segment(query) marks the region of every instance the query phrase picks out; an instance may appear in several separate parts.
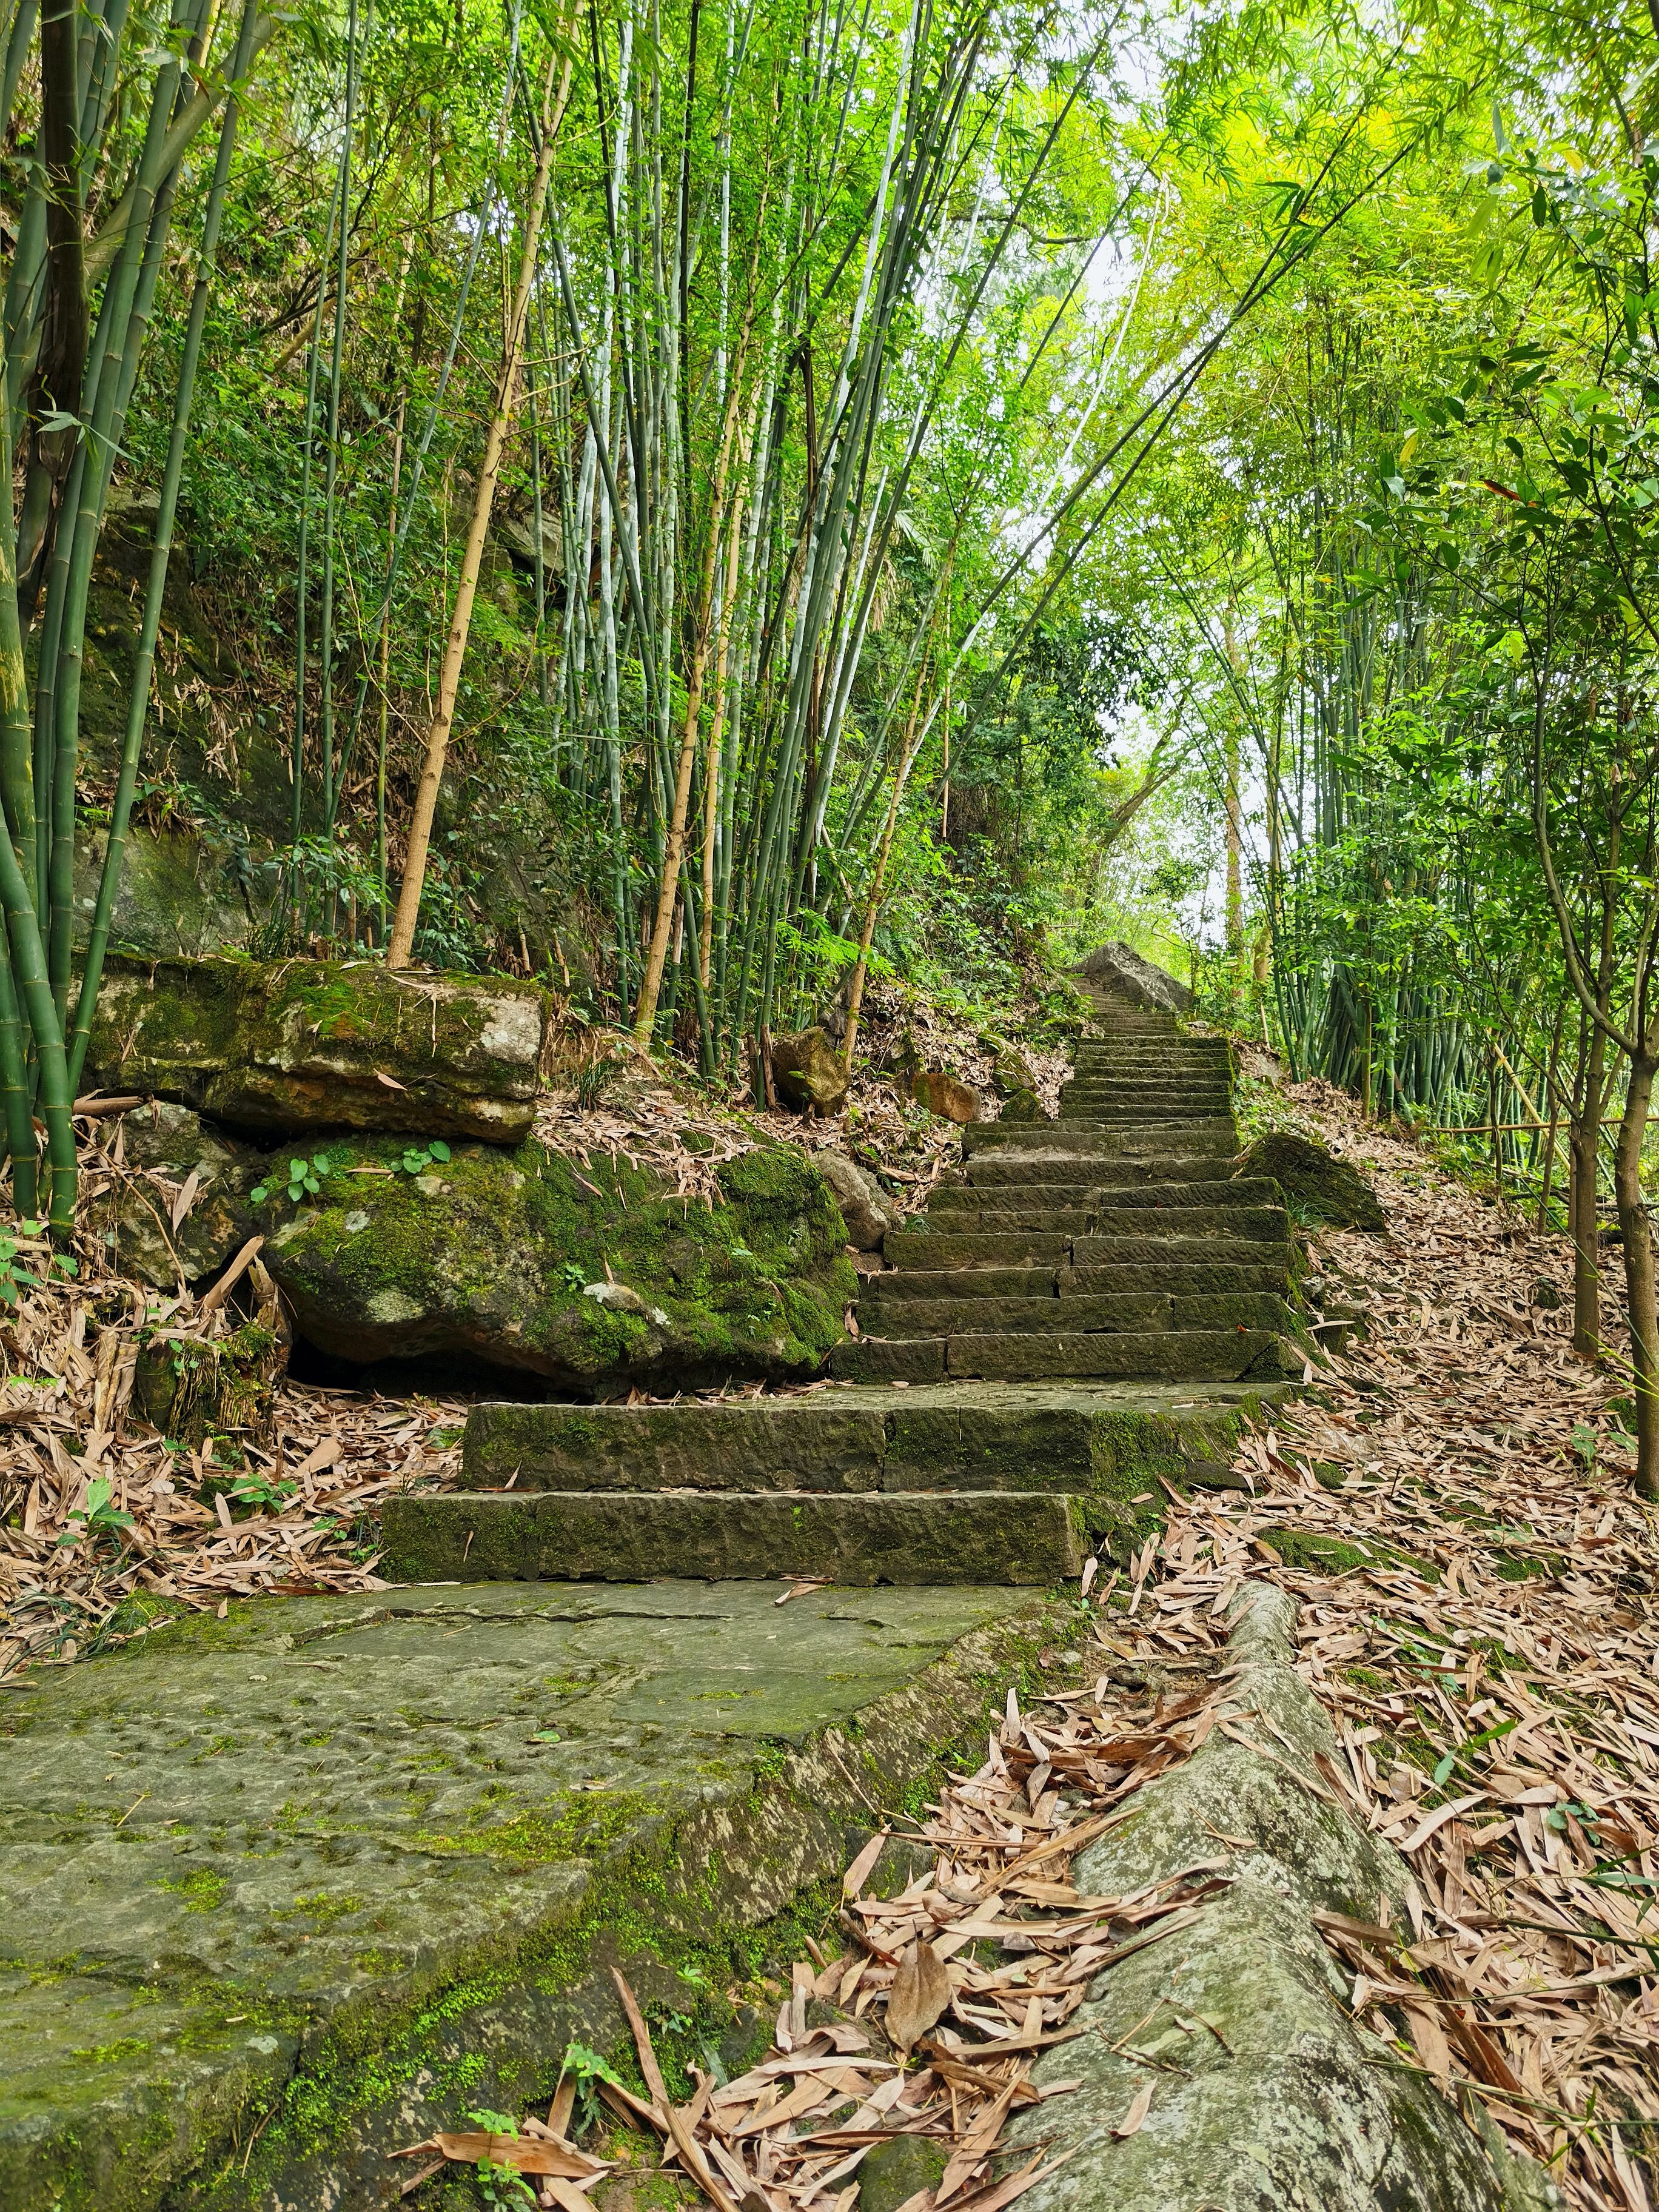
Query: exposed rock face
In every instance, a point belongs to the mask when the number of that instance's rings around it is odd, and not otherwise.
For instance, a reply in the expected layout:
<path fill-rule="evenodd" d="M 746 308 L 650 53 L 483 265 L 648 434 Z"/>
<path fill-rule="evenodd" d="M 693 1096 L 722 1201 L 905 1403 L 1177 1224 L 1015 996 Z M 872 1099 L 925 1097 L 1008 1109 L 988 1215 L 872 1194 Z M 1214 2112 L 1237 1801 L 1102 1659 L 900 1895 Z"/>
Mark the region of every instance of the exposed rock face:
<path fill-rule="evenodd" d="M 89 1050 L 87 1080 L 115 1091 L 142 1091 L 198 1109 L 239 1130 L 270 1135 L 341 1128 L 394 1130 L 514 1144 L 529 1133 L 548 1019 L 548 1003 L 539 987 L 507 979 L 396 975 L 375 963 L 262 962 L 220 956 L 199 960 L 111 958 Z"/>
<path fill-rule="evenodd" d="M 204 1126 L 194 1110 L 158 1099 L 123 1116 L 118 1140 L 125 1176 L 116 1185 L 106 1216 L 95 1225 L 115 1243 L 112 1256 L 118 1269 L 157 1289 L 175 1290 L 181 1276 L 191 1283 L 217 1272 L 257 1230 L 247 1193 L 260 1182 L 264 1156 Z M 172 1213 L 182 1202 L 184 1209 L 175 1226 Z"/>
<path fill-rule="evenodd" d="M 1120 940 L 1090 953 L 1080 965 L 1079 974 L 1103 985 L 1132 1005 L 1160 1009 L 1171 1013 L 1185 1013 L 1193 1003 L 1189 988 Z"/>
<path fill-rule="evenodd" d="M 995 1056 L 993 1074 L 993 1082 L 1000 1096 L 1008 1098 L 1022 1091 L 1036 1092 L 1036 1078 L 1025 1057 L 1004 1041 L 987 1038 L 982 1040 L 994 1050 Z"/>
<path fill-rule="evenodd" d="M 833 1192 L 846 1225 L 848 1243 L 862 1253 L 878 1249 L 886 1231 L 899 1224 L 900 1212 L 873 1176 L 842 1153 L 824 1149 L 811 1155 L 811 1164 L 818 1170 Z"/>
<path fill-rule="evenodd" d="M 1268 1177 L 1278 1182 L 1290 1202 L 1302 1212 L 1333 1225 L 1380 1232 L 1387 1226 L 1382 1209 L 1370 1184 L 1354 1167 L 1337 1158 L 1320 1142 L 1290 1132 L 1278 1131 L 1264 1135 L 1249 1146 L 1235 1166 L 1236 1176 Z"/>
<path fill-rule="evenodd" d="M 773 1081 L 781 1101 L 793 1110 L 828 1116 L 839 1109 L 848 1091 L 848 1076 L 841 1055 L 824 1028 L 814 1027 L 774 1040 L 771 1056 Z"/>
<path fill-rule="evenodd" d="M 298 1330 L 320 1349 L 362 1363 L 449 1352 L 536 1375 L 574 1395 L 600 1397 L 643 1383 L 655 1390 L 739 1378 L 796 1379 L 815 1373 L 842 1334 L 845 1308 L 857 1289 L 839 1214 L 827 1182 L 793 1146 L 756 1150 L 718 1170 L 726 1203 L 712 1210 L 665 1194 L 656 1180 L 615 1158 L 583 1170 L 532 1141 L 511 1152 L 473 1146 L 409 1173 L 401 1139 L 373 1136 L 330 1148 L 319 1192 L 295 1206 L 280 1187 L 257 1209 L 269 1269 L 293 1307 Z"/>
<path fill-rule="evenodd" d="M 943 1070 L 925 1068 L 914 1074 L 911 1085 L 912 1097 L 938 1116 L 964 1125 L 980 1121 L 981 1102 L 978 1090 Z"/>

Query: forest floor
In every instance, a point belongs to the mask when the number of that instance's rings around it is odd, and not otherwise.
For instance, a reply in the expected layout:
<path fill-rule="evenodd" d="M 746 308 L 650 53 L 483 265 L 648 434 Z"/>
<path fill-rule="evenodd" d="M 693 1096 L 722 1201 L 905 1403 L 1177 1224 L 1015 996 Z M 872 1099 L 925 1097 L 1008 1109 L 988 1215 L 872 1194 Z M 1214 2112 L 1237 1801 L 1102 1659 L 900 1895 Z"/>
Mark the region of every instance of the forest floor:
<path fill-rule="evenodd" d="M 1330 1142 L 1372 1176 L 1389 1218 L 1387 1235 L 1320 1234 L 1314 1261 L 1368 1316 L 1366 1333 L 1239 1450 L 1237 1491 L 1172 1498 L 1163 1538 L 1091 1593 L 1094 1638 L 1114 1660 L 1214 1650 L 1226 1607 L 1246 1579 L 1276 1582 L 1300 1605 L 1301 1671 L 1334 1722 L 1344 1757 L 1324 1778 L 1363 1821 L 1405 1852 L 1416 1881 L 1409 1930 L 1352 1924 L 1330 1935 L 1353 1975 L 1353 2009 L 1459 2100 L 1476 2095 L 1516 2142 L 1549 2165 L 1574 2206 L 1650 2212 L 1659 2194 L 1635 2117 L 1659 2107 L 1659 1515 L 1634 1495 L 1616 1362 L 1587 1363 L 1571 1350 L 1568 1247 L 1443 1173 L 1419 1146 L 1368 1126 L 1340 1093 L 1308 1085 L 1256 1103 Z M 232 1595 L 380 1587 L 367 1538 L 375 1504 L 393 1488 L 453 1480 L 463 1405 L 434 1399 L 393 1402 L 290 1382 L 283 1386 L 266 1503 L 240 1521 L 190 1496 L 204 1470 L 160 1437 L 111 1435 L 112 1371 L 86 1322 L 105 1285 L 86 1280 L 26 1297 L 5 1327 L 14 1371 L 0 1419 L 0 1483 L 23 1510 L 0 1537 L 9 1620 L 0 1669 L 65 1663 L 131 1635 L 149 1609 L 225 1608 Z M 576 1136 L 596 1144 L 661 1141 L 653 1124 L 599 1113 Z M 130 1522 L 85 1524 L 91 1484 Z"/>

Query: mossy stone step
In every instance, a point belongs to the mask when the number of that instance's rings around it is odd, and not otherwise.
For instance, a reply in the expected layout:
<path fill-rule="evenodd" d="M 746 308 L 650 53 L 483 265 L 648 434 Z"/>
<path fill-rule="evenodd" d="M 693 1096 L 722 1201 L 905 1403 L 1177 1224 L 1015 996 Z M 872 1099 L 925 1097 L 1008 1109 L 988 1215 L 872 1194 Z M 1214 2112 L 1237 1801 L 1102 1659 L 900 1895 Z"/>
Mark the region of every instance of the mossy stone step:
<path fill-rule="evenodd" d="M 959 1299 L 861 1299 L 858 1316 L 861 1337 L 946 1335 L 969 1325 L 975 1333 L 1080 1333 L 1122 1331 L 1253 1328 L 1292 1334 L 1297 1323 L 1285 1297 L 1270 1291 L 1214 1291 L 1188 1294 L 1151 1287 L 1093 1295 L 1005 1297 L 969 1301 Z"/>
<path fill-rule="evenodd" d="M 1104 1377 L 1202 1381 L 1279 1378 L 1302 1370 L 1306 1354 L 1273 1332 L 1241 1328 L 1234 1329 L 1150 1330 L 1086 1334 L 963 1333 L 913 1339 L 866 1338 L 840 1346 L 831 1358 L 831 1372 L 860 1382 L 901 1381 L 913 1383 L 974 1378 L 1009 1382 Z"/>
<path fill-rule="evenodd" d="M 1231 1178 L 1233 1161 L 1226 1153 L 1109 1156 L 1072 1164 L 1047 1155 L 979 1153 L 967 1166 L 967 1186 L 941 1186 L 930 1197 L 930 1206 L 943 1196 L 951 1203 L 955 1190 L 982 1191 L 1008 1186 L 1042 1192 L 1088 1193 L 1113 1187 L 1163 1181 L 1217 1182 Z M 1038 1203 L 1062 1203 L 1072 1200 L 1044 1196 Z"/>
<path fill-rule="evenodd" d="M 642 1490 L 891 1492 L 919 1490 L 1054 1490 L 1116 1503 L 1123 1509 L 1158 1474 L 1182 1485 L 1191 1469 L 1228 1458 L 1244 1418 L 1283 1395 L 1280 1388 L 1222 1383 L 1171 1391 L 1157 1384 L 1101 1382 L 1075 1385 L 937 1384 L 903 1391 L 845 1385 L 768 1399 L 684 1400 L 671 1405 L 478 1403 L 470 1409 L 463 1442 L 463 1478 L 473 1490 L 560 1491 Z"/>
<path fill-rule="evenodd" d="M 1277 1183 L 1266 1177 L 1175 1181 L 1146 1187 L 1100 1185 L 1094 1193 L 1096 1205 L 1103 1212 L 1147 1206 L 1218 1208 L 1281 1206 L 1283 1198 Z"/>
<path fill-rule="evenodd" d="M 1069 1262 L 1073 1239 L 1070 1233 L 945 1233 L 915 1228 L 887 1232 L 883 1249 L 888 1261 L 901 1267 L 908 1263 L 929 1269 L 981 1264 L 1012 1267 Z"/>
<path fill-rule="evenodd" d="M 1261 1291 L 1282 1295 L 1289 1289 L 1288 1261 L 1270 1259 L 1255 1264 L 1219 1261 L 1192 1262 L 1159 1259 L 1134 1264 L 1065 1267 L 1056 1270 L 1058 1296 L 1064 1300 L 1130 1293 L 1151 1288 L 1181 1297 Z M 915 1278 L 895 1278 L 908 1282 Z"/>
<path fill-rule="evenodd" d="M 1264 1204 L 1207 1207 L 1195 1205 L 1153 1207 L 1123 1205 L 1100 1210 L 1100 1237 L 1105 1240 L 1125 1235 L 1156 1235 L 1162 1226 L 1182 1237 L 1207 1236 L 1286 1242 L 1288 1236 L 1287 1219 L 1282 1206 Z M 1083 1248 L 1096 1240 L 1078 1238 L 1073 1254 L 1074 1264 L 1085 1265 L 1107 1255 Z"/>
<path fill-rule="evenodd" d="M 1055 1292 L 1057 1274 L 1072 1272 L 1054 1266 L 988 1266 L 954 1268 L 896 1268 L 867 1278 L 865 1295 L 876 1295 L 890 1300 L 909 1297 L 976 1299 L 984 1297 L 1050 1296 Z"/>
<path fill-rule="evenodd" d="M 1061 1493 L 915 1492 L 851 1494 L 811 1491 L 677 1491 L 416 1494 L 388 1500 L 383 1518 L 383 1571 L 411 1581 L 562 1580 L 649 1581 L 665 1576 L 714 1580 L 775 1577 L 823 1578 L 844 1585 L 1048 1586 L 1079 1576 L 1091 1543 L 1081 1499 Z"/>
<path fill-rule="evenodd" d="M 1103 1267 L 1166 1261 L 1183 1265 L 1281 1265 L 1288 1270 L 1292 1263 L 1293 1249 L 1285 1234 L 1274 1238 L 1258 1238 L 1251 1235 L 1216 1237 L 1190 1233 L 1194 1216 L 1178 1216 L 1179 1232 L 1173 1225 L 1166 1237 L 1146 1233 L 1098 1235 L 1089 1239 L 1089 1255 L 1073 1263 L 1079 1271 Z"/>
<path fill-rule="evenodd" d="M 1097 1130 L 1082 1125 L 986 1123 L 967 1124 L 962 1133 L 964 1157 L 972 1159 L 988 1152 L 1020 1153 L 1036 1159 L 1061 1158 L 1082 1162 L 1128 1156 L 1158 1158 L 1178 1153 L 1232 1157 L 1239 1149 L 1237 1127 L 1230 1116 L 1204 1115 L 1181 1121 L 1164 1120 Z"/>

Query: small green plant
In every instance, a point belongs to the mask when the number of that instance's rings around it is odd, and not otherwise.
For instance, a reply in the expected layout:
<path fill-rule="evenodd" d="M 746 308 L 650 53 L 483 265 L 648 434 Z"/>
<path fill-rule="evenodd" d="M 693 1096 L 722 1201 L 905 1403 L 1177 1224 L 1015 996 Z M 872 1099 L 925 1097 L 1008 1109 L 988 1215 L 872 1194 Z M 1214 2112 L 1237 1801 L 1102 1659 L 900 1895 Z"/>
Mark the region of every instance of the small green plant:
<path fill-rule="evenodd" d="M 293 1481 L 279 1480 L 249 1468 L 229 1487 L 228 1494 L 233 1500 L 257 1510 L 281 1511 L 297 1493 L 298 1485 Z"/>
<path fill-rule="evenodd" d="M 394 1163 L 394 1167 L 412 1177 L 416 1177 L 427 1172 L 434 1163 L 447 1163 L 452 1157 L 451 1149 L 444 1140 L 434 1139 L 423 1147 L 410 1146 Z"/>
<path fill-rule="evenodd" d="M 567 2047 L 561 2069 L 561 2080 L 567 2075 L 575 2077 L 576 2094 L 569 2132 L 573 2136 L 584 2133 L 592 2126 L 599 2113 L 599 2085 L 604 2081 L 619 2088 L 626 2086 L 601 2055 L 578 2042 L 573 2042 Z"/>
<path fill-rule="evenodd" d="M 40 1287 L 42 1278 L 20 1261 L 20 1255 L 49 1252 L 43 1236 L 44 1224 L 37 1219 L 22 1219 L 14 1228 L 0 1228 L 0 1304 L 9 1308 L 16 1306 L 21 1289 Z M 78 1271 L 74 1258 L 64 1254 L 50 1254 L 46 1263 L 46 1273 L 73 1279 Z"/>
<path fill-rule="evenodd" d="M 611 1081 L 623 1064 L 620 1058 L 613 1055 L 597 1058 L 579 1072 L 575 1085 L 576 1104 L 583 1110 L 590 1110 L 597 1106 Z"/>
<path fill-rule="evenodd" d="M 533 2208 L 538 2200 L 526 2182 L 514 2166 L 485 2159 L 479 2160 L 475 2172 L 485 2204 L 519 2212 L 519 2208 Z M 467 2112 L 467 2119 L 489 2134 L 516 2141 L 519 2136 L 519 2123 L 509 2116 L 486 2108 Z"/>
<path fill-rule="evenodd" d="M 111 1535 L 118 1537 L 121 1531 L 134 1525 L 131 1516 L 112 1506 L 112 1486 L 107 1478 L 97 1477 L 89 1481 L 84 1500 L 71 1510 L 69 1517 L 71 1526 L 57 1540 L 59 1547 L 76 1544 L 84 1536 Z"/>
<path fill-rule="evenodd" d="M 561 1266 L 560 1273 L 564 1282 L 573 1289 L 582 1290 L 586 1286 L 587 1271 L 577 1262 L 567 1261 Z"/>
<path fill-rule="evenodd" d="M 304 1195 L 319 1195 L 321 1178 L 331 1173 L 331 1163 L 328 1154 L 318 1154 L 310 1159 L 290 1158 L 286 1183 L 287 1195 L 291 1203 L 298 1203 Z M 263 1203 L 282 1187 L 283 1179 L 279 1173 L 252 1189 L 250 1194 L 252 1203 Z"/>

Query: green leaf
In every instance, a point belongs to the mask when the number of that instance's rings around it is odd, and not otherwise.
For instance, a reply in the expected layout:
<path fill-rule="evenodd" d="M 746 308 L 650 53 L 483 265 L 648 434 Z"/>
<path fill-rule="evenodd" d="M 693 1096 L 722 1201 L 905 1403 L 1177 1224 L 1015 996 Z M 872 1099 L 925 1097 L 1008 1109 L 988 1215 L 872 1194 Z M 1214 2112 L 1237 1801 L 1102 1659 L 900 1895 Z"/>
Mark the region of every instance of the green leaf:
<path fill-rule="evenodd" d="M 451 1149 L 443 1139 L 434 1139 L 430 1142 L 428 1149 L 431 1157 L 439 1161 L 447 1163 L 452 1157 Z"/>
<path fill-rule="evenodd" d="M 1448 1751 L 1438 1762 L 1433 1771 L 1433 1784 L 1437 1788 L 1443 1787 L 1456 1765 L 1457 1754 L 1455 1751 Z"/>

